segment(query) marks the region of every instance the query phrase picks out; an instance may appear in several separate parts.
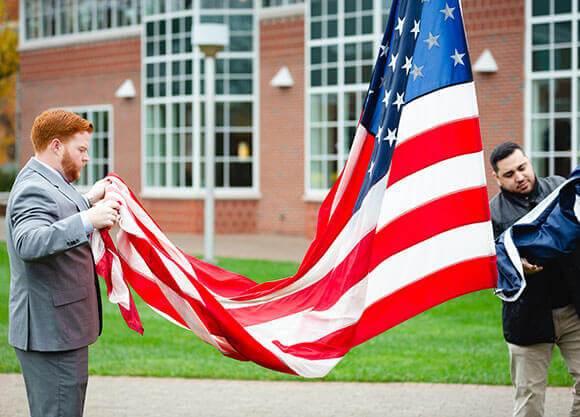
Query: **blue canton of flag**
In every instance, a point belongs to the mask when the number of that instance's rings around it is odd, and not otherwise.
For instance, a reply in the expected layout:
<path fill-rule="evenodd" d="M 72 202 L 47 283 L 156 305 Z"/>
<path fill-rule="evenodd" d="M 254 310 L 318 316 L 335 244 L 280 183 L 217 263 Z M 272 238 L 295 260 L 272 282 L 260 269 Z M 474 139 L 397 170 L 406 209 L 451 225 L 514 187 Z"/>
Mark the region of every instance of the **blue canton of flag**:
<path fill-rule="evenodd" d="M 473 80 L 462 16 L 458 0 L 395 0 L 392 5 L 390 16 L 380 49 L 367 95 L 361 123 L 368 131 L 375 134 L 376 144 L 369 166 L 367 178 L 361 190 L 355 212 L 359 208 L 370 188 L 386 175 L 389 170 L 397 139 L 399 123 L 404 105 L 416 98 L 441 88 Z"/>

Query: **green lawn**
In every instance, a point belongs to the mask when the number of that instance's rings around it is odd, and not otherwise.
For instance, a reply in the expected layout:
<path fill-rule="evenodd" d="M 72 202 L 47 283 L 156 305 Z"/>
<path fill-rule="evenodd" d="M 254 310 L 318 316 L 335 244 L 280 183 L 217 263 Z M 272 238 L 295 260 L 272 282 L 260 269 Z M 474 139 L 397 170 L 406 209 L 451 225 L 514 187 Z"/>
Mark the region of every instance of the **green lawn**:
<path fill-rule="evenodd" d="M 488 290 L 455 299 L 416 317 L 354 349 L 338 365 L 324 380 L 333 381 L 358 381 L 387 382 L 398 381 L 491 384 L 509 384 L 509 368 L 506 346 L 501 335 L 500 302 Z M 127 328 L 116 307 L 104 299 L 104 333 L 90 350 L 90 374 L 109 375 L 163 376 L 206 378 L 280 380 L 299 380 L 299 378 L 267 370 L 253 364 L 240 362 L 224 357 L 213 348 L 197 339 L 194 335 L 166 321 L 136 299 L 137 306 L 145 329 L 145 335 L 141 336 Z M 11 347 L 7 343 L 9 274 L 5 243 L 0 243 L 0 350 L 0 372 L 19 372 L 19 366 Z M 298 265 L 290 262 L 274 262 L 254 260 L 220 259 L 220 266 L 262 281 L 272 278 L 293 275 Z M 550 371 L 549 384 L 553 386 L 572 385 L 572 378 L 568 375 L 566 365 L 557 349 Z"/>

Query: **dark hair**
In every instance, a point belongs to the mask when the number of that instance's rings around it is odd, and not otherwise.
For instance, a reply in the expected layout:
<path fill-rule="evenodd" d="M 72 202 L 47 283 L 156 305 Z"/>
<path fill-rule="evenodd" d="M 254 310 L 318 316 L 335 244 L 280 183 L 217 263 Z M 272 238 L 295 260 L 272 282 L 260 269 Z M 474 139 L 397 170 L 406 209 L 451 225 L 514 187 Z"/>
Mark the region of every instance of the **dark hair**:
<path fill-rule="evenodd" d="M 502 160 L 508 157 L 512 154 L 517 150 L 524 152 L 521 146 L 515 143 L 511 142 L 504 142 L 494 148 L 491 154 L 490 159 L 490 163 L 495 173 L 499 172 L 498 171 L 497 163 Z"/>

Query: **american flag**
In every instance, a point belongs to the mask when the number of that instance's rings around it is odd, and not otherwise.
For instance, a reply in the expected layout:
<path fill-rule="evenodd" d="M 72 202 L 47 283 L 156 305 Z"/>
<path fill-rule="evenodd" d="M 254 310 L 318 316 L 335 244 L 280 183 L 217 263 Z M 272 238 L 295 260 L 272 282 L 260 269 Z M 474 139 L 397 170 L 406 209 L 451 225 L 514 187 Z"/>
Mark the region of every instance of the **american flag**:
<path fill-rule="evenodd" d="M 98 270 L 109 284 L 109 298 L 119 306 L 131 328 L 143 331 L 128 290 L 130 285 L 148 305 L 170 320 L 190 330 L 228 357 L 251 361 L 274 370 L 310 377 L 323 377 L 353 347 L 442 302 L 467 293 L 496 286 L 495 253 L 488 204 L 476 98 L 460 6 L 457 0 L 394 0 L 353 145 L 343 171 L 320 208 L 316 234 L 295 276 L 258 284 L 252 280 L 205 263 L 182 252 L 169 241 L 120 178 L 114 176 L 106 196 L 121 201 L 120 229 L 115 247 L 106 233 L 94 236 L 92 243 Z"/>
<path fill-rule="evenodd" d="M 527 286 L 521 259 L 523 256 L 533 264 L 541 265 L 544 260 L 560 258 L 577 250 L 580 245 L 580 166 L 573 171 L 568 180 L 557 188 L 531 211 L 519 220 L 498 237 L 496 246 L 497 254 L 498 274 L 497 287 L 495 292 L 502 300 L 510 302 L 517 301 Z"/>

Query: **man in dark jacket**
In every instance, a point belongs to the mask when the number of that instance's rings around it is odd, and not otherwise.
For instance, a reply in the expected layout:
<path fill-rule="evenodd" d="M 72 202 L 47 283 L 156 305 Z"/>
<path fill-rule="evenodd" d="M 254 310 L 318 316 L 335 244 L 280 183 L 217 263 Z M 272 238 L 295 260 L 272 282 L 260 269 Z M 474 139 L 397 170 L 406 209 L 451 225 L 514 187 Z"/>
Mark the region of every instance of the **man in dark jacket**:
<path fill-rule="evenodd" d="M 503 302 L 502 319 L 504 336 L 508 344 L 510 358 L 511 378 L 516 389 L 514 401 L 514 416 L 543 416 L 548 371 L 555 343 L 558 346 L 575 381 L 573 403 L 570 416 L 580 416 L 580 309 L 580 290 L 575 282 L 578 278 L 578 252 L 569 256 L 549 261 L 522 258 L 523 269 L 527 279 L 527 286 L 517 299 Z M 490 158 L 495 178 L 502 190 L 490 201 L 490 207 L 494 233 L 496 238 L 514 223 L 530 211 L 566 179 L 558 176 L 543 178 L 536 177 L 532 165 L 520 146 L 507 141 L 494 148 Z"/>

